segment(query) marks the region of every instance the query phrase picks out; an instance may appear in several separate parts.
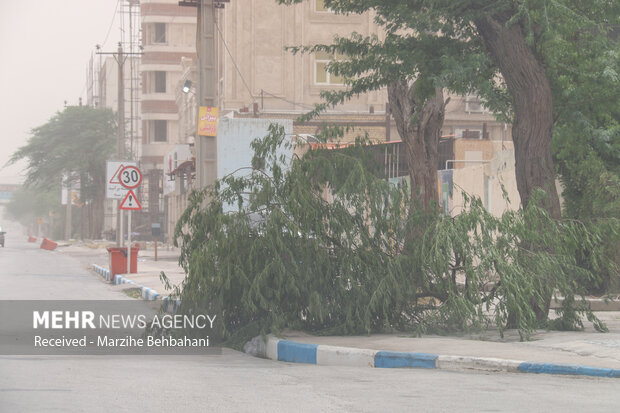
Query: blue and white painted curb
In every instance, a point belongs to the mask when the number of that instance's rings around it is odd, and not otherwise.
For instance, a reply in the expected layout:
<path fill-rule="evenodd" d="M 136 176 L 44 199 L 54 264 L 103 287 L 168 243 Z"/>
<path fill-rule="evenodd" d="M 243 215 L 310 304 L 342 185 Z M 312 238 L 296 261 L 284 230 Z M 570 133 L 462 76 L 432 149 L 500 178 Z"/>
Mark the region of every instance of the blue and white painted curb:
<path fill-rule="evenodd" d="M 102 276 L 106 281 L 111 282 L 116 285 L 129 284 L 141 289 L 141 297 L 146 300 L 151 301 L 157 300 L 160 295 L 156 290 L 138 284 L 132 280 L 125 277 L 126 275 L 116 274 L 112 282 L 109 269 L 92 263 L 92 267 L 94 271 Z M 177 305 L 175 303 L 174 309 L 176 310 Z"/>
<path fill-rule="evenodd" d="M 111 278 L 109 269 L 106 268 L 95 264 L 92 264 L 92 266 L 93 270 L 103 277 L 106 281 L 110 281 L 110 277 Z"/>
<path fill-rule="evenodd" d="M 118 274 L 115 275 L 114 283 L 115 285 L 128 284 L 135 284 L 135 282 L 127 278 L 122 275 Z"/>
<path fill-rule="evenodd" d="M 148 287 L 142 286 L 141 289 L 141 294 L 142 298 L 148 301 L 152 301 L 156 300 L 159 296 L 160 294 L 156 291 L 153 289 Z"/>
<path fill-rule="evenodd" d="M 170 312 L 174 314 L 178 309 L 180 307 L 181 301 L 180 299 L 173 299 L 169 296 L 165 296 L 167 297 L 162 298 L 162 300 L 164 304 L 164 310 L 168 312 Z"/>
<path fill-rule="evenodd" d="M 264 348 L 256 355 L 279 361 L 323 365 L 335 365 L 382 368 L 419 368 L 453 370 L 461 371 L 466 370 L 476 370 L 490 372 L 503 372 L 590 376 L 599 377 L 620 378 L 620 369 L 613 369 L 573 365 L 546 363 L 536 363 L 513 360 L 479 357 L 442 355 L 427 353 L 385 351 L 300 343 L 268 336 Z"/>

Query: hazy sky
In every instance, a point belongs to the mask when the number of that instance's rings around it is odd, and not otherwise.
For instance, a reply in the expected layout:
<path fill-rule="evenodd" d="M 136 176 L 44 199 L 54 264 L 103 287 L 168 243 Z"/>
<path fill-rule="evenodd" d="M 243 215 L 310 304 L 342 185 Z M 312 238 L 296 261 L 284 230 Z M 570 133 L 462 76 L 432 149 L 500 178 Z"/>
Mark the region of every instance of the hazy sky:
<path fill-rule="evenodd" d="M 64 107 L 65 100 L 71 105 L 78 105 L 78 97 L 86 98 L 86 72 L 91 54 L 95 51 L 95 44 L 103 44 L 103 51 L 114 52 L 120 38 L 119 25 L 120 4 L 115 15 L 119 0 L 0 0 L 0 183 L 16 181 L 25 164 L 3 168 L 15 150 L 26 143 L 32 128 L 42 125 L 52 116 Z M 109 29 L 109 35 L 104 44 Z"/>

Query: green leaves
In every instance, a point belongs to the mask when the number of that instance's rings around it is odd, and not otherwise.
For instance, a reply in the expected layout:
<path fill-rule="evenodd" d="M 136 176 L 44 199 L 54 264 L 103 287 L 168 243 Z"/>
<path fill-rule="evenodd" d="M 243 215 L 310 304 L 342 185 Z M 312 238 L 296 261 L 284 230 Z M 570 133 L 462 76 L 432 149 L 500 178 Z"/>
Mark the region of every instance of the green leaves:
<path fill-rule="evenodd" d="M 278 155 L 279 145 L 289 145 L 281 128 L 273 125 L 268 136 L 253 143 L 256 156 L 264 160 L 264 168 L 250 170 L 244 177 L 225 177 L 209 192 L 193 192 L 188 207 L 174 231 L 181 247 L 181 263 L 187 274 L 181 293 L 184 311 L 214 307 L 223 323 L 221 338 L 234 347 L 253 335 L 289 329 L 302 329 L 319 334 L 359 334 L 388 331 L 444 332 L 486 328 L 490 324 L 499 329 L 518 328 L 524 339 L 539 326 L 533 302 L 544 307 L 548 291 L 566 298 L 558 326 L 578 327 L 580 313 L 598 322 L 578 298 L 584 291 L 584 281 L 598 278 L 597 272 L 584 269 L 575 258 L 577 249 L 585 245 L 593 252 L 592 262 L 605 263 L 602 250 L 604 239 L 578 221 L 554 221 L 541 206 L 543 193 L 534 197 L 527 210 L 510 211 L 498 218 L 489 215 L 478 198 L 467 199 L 467 211 L 455 217 L 426 214 L 421 211 L 409 214 L 407 185 L 394 186 L 382 179 L 363 141 L 344 149 L 314 149 L 292 163 Z M 234 213 L 224 213 L 222 206 L 239 196 L 245 200 Z M 406 242 L 411 233 L 420 234 L 413 243 Z M 618 232 L 619 222 L 606 222 Z M 280 170 L 278 179 L 271 171 Z"/>
<path fill-rule="evenodd" d="M 82 204 L 89 203 L 97 204 L 102 212 L 105 189 L 105 162 L 113 152 L 115 140 L 115 124 L 113 112 L 107 109 L 96 109 L 86 106 L 70 106 L 57 113 L 45 124 L 33 129 L 27 144 L 19 148 L 12 156 L 9 163 L 13 163 L 25 159 L 27 164 L 26 185 L 32 193 L 49 192 L 51 187 L 58 191 L 46 198 L 36 197 L 36 205 L 15 201 L 14 213 L 26 220 L 33 214 L 41 216 L 59 208 L 61 180 L 80 180 L 80 200 Z M 91 236 L 100 238 L 103 222 L 103 214 L 96 214 L 91 208 Z M 37 212 L 44 208 L 46 213 Z"/>
<path fill-rule="evenodd" d="M 112 111 L 105 109 L 96 109 L 86 106 L 71 106 L 57 113 L 45 124 L 33 129 L 27 144 L 19 148 L 13 155 L 9 163 L 13 163 L 25 158 L 28 163 L 26 185 L 51 185 L 61 181 L 62 175 L 83 175 L 92 178 L 99 175 L 105 177 L 105 161 L 112 153 L 114 146 L 114 120 Z M 82 183 L 93 197 L 93 191 L 89 191 L 90 181 Z"/>

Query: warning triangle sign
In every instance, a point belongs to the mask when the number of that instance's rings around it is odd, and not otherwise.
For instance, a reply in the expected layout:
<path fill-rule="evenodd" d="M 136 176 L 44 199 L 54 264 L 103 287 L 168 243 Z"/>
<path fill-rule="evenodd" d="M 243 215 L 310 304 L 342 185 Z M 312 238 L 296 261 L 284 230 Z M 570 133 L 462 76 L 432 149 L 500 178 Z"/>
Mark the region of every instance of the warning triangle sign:
<path fill-rule="evenodd" d="M 120 171 L 125 167 L 123 166 L 125 165 L 121 164 L 116 171 L 112 177 L 109 182 L 111 184 L 121 184 L 119 176 L 120 175 Z"/>
<path fill-rule="evenodd" d="M 129 190 L 127 194 L 121 203 L 119 207 L 119 209 L 128 210 L 139 210 L 143 209 L 137 198 L 133 190 Z"/>

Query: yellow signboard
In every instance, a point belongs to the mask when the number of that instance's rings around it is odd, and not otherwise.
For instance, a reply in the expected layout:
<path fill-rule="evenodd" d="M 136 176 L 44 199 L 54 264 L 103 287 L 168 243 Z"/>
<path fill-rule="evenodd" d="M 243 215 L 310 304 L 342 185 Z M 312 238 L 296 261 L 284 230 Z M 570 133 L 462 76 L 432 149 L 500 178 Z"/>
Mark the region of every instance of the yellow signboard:
<path fill-rule="evenodd" d="M 218 108 L 214 107 L 200 106 L 199 108 L 198 129 L 197 134 L 203 136 L 211 136 L 215 137 L 217 134 L 218 112 Z"/>

